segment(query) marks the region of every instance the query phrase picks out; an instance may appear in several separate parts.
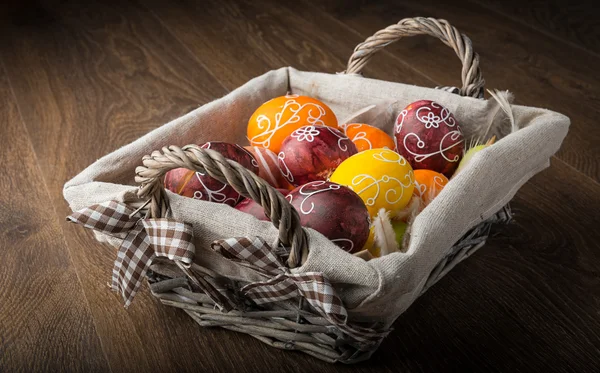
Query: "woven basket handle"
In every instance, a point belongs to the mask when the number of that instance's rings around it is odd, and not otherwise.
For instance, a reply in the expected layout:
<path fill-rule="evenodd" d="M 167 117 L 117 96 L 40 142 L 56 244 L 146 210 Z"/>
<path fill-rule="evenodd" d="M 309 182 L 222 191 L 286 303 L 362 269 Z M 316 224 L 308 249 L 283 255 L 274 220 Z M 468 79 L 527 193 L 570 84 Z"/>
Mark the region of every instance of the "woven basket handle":
<path fill-rule="evenodd" d="M 399 40 L 403 37 L 425 34 L 439 38 L 442 42 L 453 49 L 462 62 L 462 87 L 459 94 L 463 96 L 469 96 L 477 98 L 483 98 L 484 90 L 484 80 L 479 65 L 479 55 L 473 51 L 471 40 L 443 19 L 416 17 L 414 18 L 405 18 L 397 23 L 377 32 L 356 47 L 347 64 L 346 74 L 359 74 L 373 55 L 386 46 Z"/>
<path fill-rule="evenodd" d="M 163 147 L 162 151 L 154 151 L 151 155 L 143 156 L 143 165 L 136 168 L 136 182 L 140 184 L 138 195 L 142 200 L 150 199 L 148 218 L 159 218 L 166 217 L 169 212 L 169 201 L 163 185 L 164 175 L 170 170 L 177 168 L 185 168 L 206 173 L 217 180 L 231 186 L 244 197 L 251 198 L 263 207 L 267 216 L 279 230 L 279 240 L 285 247 L 291 247 L 288 263 L 289 268 L 295 268 L 305 261 L 308 253 L 308 241 L 307 236 L 301 225 L 299 215 L 284 196 L 277 191 L 264 180 L 236 162 L 227 159 L 214 150 L 204 149 L 196 145 L 188 145 L 181 148 L 175 146 Z"/>

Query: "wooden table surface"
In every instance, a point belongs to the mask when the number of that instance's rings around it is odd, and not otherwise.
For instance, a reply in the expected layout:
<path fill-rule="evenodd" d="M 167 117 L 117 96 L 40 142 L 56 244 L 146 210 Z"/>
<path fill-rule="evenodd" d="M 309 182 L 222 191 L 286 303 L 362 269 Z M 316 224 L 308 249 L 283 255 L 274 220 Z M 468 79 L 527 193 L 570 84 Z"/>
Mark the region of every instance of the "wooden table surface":
<path fill-rule="evenodd" d="M 600 32 L 593 8 L 557 0 L 431 1 L 232 1 L 113 1 L 80 5 L 73 1 L 10 3 L 0 11 L 0 163 L 0 255 L 0 371 L 168 372 L 217 371 L 263 372 L 524 371 L 598 371 L 600 364 L 600 137 Z M 488 87 L 514 91 L 517 104 L 553 109 L 572 118 L 570 132 L 548 168 L 525 185 L 514 198 L 515 223 L 498 230 L 489 243 L 418 300 L 396 323 L 390 336 L 370 361 L 352 366 L 326 364 L 300 353 L 273 350 L 248 336 L 218 329 L 201 329 L 182 311 L 160 305 L 145 288 L 127 311 L 118 296 L 106 288 L 115 253 L 92 240 L 91 233 L 64 221 L 69 209 L 62 196 L 62 185 L 93 161 L 170 120 L 223 95 L 265 71 L 289 65 L 306 71 L 341 72 L 354 46 L 379 29 L 410 16 L 429 16 L 447 19 L 473 40 Z M 390 46 L 370 63 L 365 72 L 370 77 L 425 86 L 460 85 L 460 63 L 449 48 L 433 38 L 413 37 Z"/>

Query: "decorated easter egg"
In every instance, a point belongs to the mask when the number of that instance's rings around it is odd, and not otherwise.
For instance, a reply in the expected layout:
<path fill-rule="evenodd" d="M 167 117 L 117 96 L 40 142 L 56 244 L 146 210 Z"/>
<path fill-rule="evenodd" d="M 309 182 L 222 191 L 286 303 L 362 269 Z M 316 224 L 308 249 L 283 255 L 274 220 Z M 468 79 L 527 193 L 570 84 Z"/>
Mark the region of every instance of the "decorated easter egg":
<path fill-rule="evenodd" d="M 292 132 L 301 127 L 309 125 L 320 126 L 330 126 L 336 129 L 338 124 L 336 116 L 330 108 L 322 102 L 311 97 L 295 95 L 287 95 L 272 99 L 259 107 L 253 114 L 248 123 L 247 136 L 252 146 L 258 146 L 267 148 L 276 153 L 280 151 L 281 144 Z"/>
<path fill-rule="evenodd" d="M 284 140 L 278 155 L 279 167 L 283 175 L 291 184 L 298 186 L 312 181 L 327 180 L 334 170 L 347 158 L 357 153 L 356 146 L 342 133 L 336 129 L 326 126 L 305 126 L 296 130 Z"/>
<path fill-rule="evenodd" d="M 375 255 L 376 250 L 375 245 L 374 228 L 371 224 L 368 238 L 363 247 L 362 250 L 367 250 L 374 256 L 378 258 L 379 254 Z"/>
<path fill-rule="evenodd" d="M 395 146 L 394 141 L 389 135 L 379 128 L 367 124 L 355 123 L 350 123 L 348 124 L 340 124 L 339 127 L 350 140 L 356 145 L 358 152 L 371 149 L 381 148 L 394 149 Z"/>
<path fill-rule="evenodd" d="M 370 224 L 369 215 L 364 203 L 355 192 L 338 184 L 325 181 L 315 181 L 303 185 L 291 191 L 286 197 L 297 211 L 300 217 L 301 225 L 316 230 L 335 243 L 345 251 L 353 253 L 362 249 L 369 235 L 369 228 Z"/>
<path fill-rule="evenodd" d="M 391 211 L 401 210 L 409 203 L 414 187 L 414 176 L 411 166 L 404 157 L 389 149 L 373 149 L 358 153 L 342 162 L 330 177 L 330 181 L 346 186 L 356 192 L 365 203 L 372 217 L 382 208 Z"/>
<path fill-rule="evenodd" d="M 251 146 L 243 147 L 250 152 L 254 157 L 257 163 L 259 171 L 258 175 L 275 188 L 292 189 L 294 188 L 286 179 L 281 172 L 278 163 L 278 159 L 276 154 L 266 148 Z"/>
<path fill-rule="evenodd" d="M 192 198 L 235 206 L 241 197 L 232 187 L 217 180 L 202 172 L 197 172 L 183 168 L 177 168 L 166 173 L 164 181 L 165 188 L 180 195 Z M 222 142 L 208 142 L 201 146 L 202 148 L 215 150 L 221 154 L 226 158 L 236 161 L 253 172 L 257 173 L 258 169 L 257 162 L 249 152 L 239 145 Z"/>
<path fill-rule="evenodd" d="M 427 206 L 441 191 L 448 182 L 448 179 L 444 175 L 434 171 L 421 169 L 423 170 L 414 170 L 415 186 L 413 194 L 422 200 L 423 206 Z"/>
<path fill-rule="evenodd" d="M 264 208 L 261 205 L 250 198 L 243 198 L 234 208 L 238 210 L 249 214 L 255 217 L 260 220 L 266 221 L 270 220 L 266 216 Z M 286 189 L 276 189 L 285 196 L 289 194 L 290 190 Z"/>
<path fill-rule="evenodd" d="M 397 118 L 394 130 L 396 145 L 396 151 L 408 160 L 413 169 L 428 169 L 436 171 L 450 177 L 458 166 L 463 153 L 464 145 L 464 137 L 459 125 L 451 112 L 436 102 L 425 100 L 421 100 L 411 104 L 401 111 Z"/>
<path fill-rule="evenodd" d="M 452 176 L 454 177 L 460 173 L 463 170 L 470 164 L 474 156 L 484 149 L 493 145 L 495 141 L 496 137 L 494 136 L 489 139 L 486 143 L 482 144 L 477 143 L 476 145 L 471 144 L 471 146 L 464 154 L 460 162 L 458 167 Z"/>

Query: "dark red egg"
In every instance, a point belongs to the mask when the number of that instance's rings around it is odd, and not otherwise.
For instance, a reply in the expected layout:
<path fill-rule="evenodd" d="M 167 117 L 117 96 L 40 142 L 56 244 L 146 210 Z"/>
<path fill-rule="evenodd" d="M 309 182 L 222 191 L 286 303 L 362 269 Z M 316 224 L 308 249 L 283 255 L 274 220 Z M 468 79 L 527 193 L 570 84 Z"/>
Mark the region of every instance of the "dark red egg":
<path fill-rule="evenodd" d="M 264 208 L 260 204 L 249 198 L 245 198 L 237 204 L 234 208 L 238 210 L 249 214 L 255 217 L 260 220 L 269 221 L 265 213 Z M 285 196 L 291 192 L 286 189 L 276 189 Z"/>
<path fill-rule="evenodd" d="M 282 174 L 279 167 L 277 154 L 268 149 L 254 146 L 243 147 L 250 152 L 258 162 L 259 171 L 258 175 L 275 188 L 285 188 L 289 190 L 293 189 L 293 186 L 289 184 L 289 183 Z"/>
<path fill-rule="evenodd" d="M 342 132 L 327 126 L 305 126 L 296 130 L 283 141 L 278 157 L 279 165 L 281 172 L 288 181 L 295 186 L 302 185 L 312 181 L 327 180 L 340 163 L 351 156 L 357 153 L 356 145 L 346 136 Z"/>
<path fill-rule="evenodd" d="M 458 165 L 463 154 L 464 146 L 464 137 L 459 125 L 452 113 L 446 108 L 433 101 L 421 100 L 412 103 L 402 110 L 397 118 L 394 131 L 397 152 L 408 160 L 413 169 L 426 169 L 435 171 L 451 177 Z"/>
<path fill-rule="evenodd" d="M 314 181 L 298 187 L 290 192 L 286 197 L 299 214 L 302 225 L 313 229 L 321 233 L 347 252 L 353 253 L 361 250 L 365 244 L 369 236 L 370 220 L 368 211 L 362 199 L 353 191 L 346 187 L 328 181 Z"/>
<path fill-rule="evenodd" d="M 206 174 L 182 168 L 177 168 L 166 173 L 164 181 L 165 188 L 173 192 L 183 196 L 219 203 L 224 203 L 234 207 L 238 202 L 241 196 L 230 186 L 222 183 Z M 222 142 L 208 142 L 201 146 L 202 148 L 214 150 L 221 154 L 226 158 L 233 160 L 239 163 L 243 166 L 256 173 L 258 172 L 257 162 L 250 153 L 239 145 Z"/>

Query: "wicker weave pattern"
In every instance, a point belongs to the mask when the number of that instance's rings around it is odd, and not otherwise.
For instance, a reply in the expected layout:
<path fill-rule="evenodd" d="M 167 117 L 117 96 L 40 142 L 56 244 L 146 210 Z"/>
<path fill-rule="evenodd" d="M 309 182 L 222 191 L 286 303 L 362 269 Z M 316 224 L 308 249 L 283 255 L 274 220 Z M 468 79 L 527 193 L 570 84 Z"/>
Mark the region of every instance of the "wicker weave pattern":
<path fill-rule="evenodd" d="M 207 269 L 194 264 L 190 270 L 181 273 L 170 263 L 164 263 L 152 266 L 148 278 L 152 292 L 163 304 L 182 309 L 200 325 L 207 327 L 219 327 L 248 334 L 273 347 L 288 350 L 298 350 L 325 361 L 332 362 L 355 363 L 369 358 L 379 345 L 366 346 L 350 338 L 309 307 L 300 299 L 299 303 L 282 302 L 266 308 L 257 306 L 240 298 L 239 289 L 244 285 L 222 277 Z M 450 271 L 453 267 L 483 246 L 493 224 L 509 222 L 511 215 L 510 210 L 508 205 L 489 220 L 480 224 L 467 233 L 458 243 L 451 248 L 448 254 L 431 273 L 421 293 L 423 293 Z M 231 298 L 235 298 L 245 308 L 224 313 L 216 309 L 213 301 L 193 284 L 199 278 L 226 289 Z M 378 328 L 377 324 L 372 323 L 364 326 Z"/>

